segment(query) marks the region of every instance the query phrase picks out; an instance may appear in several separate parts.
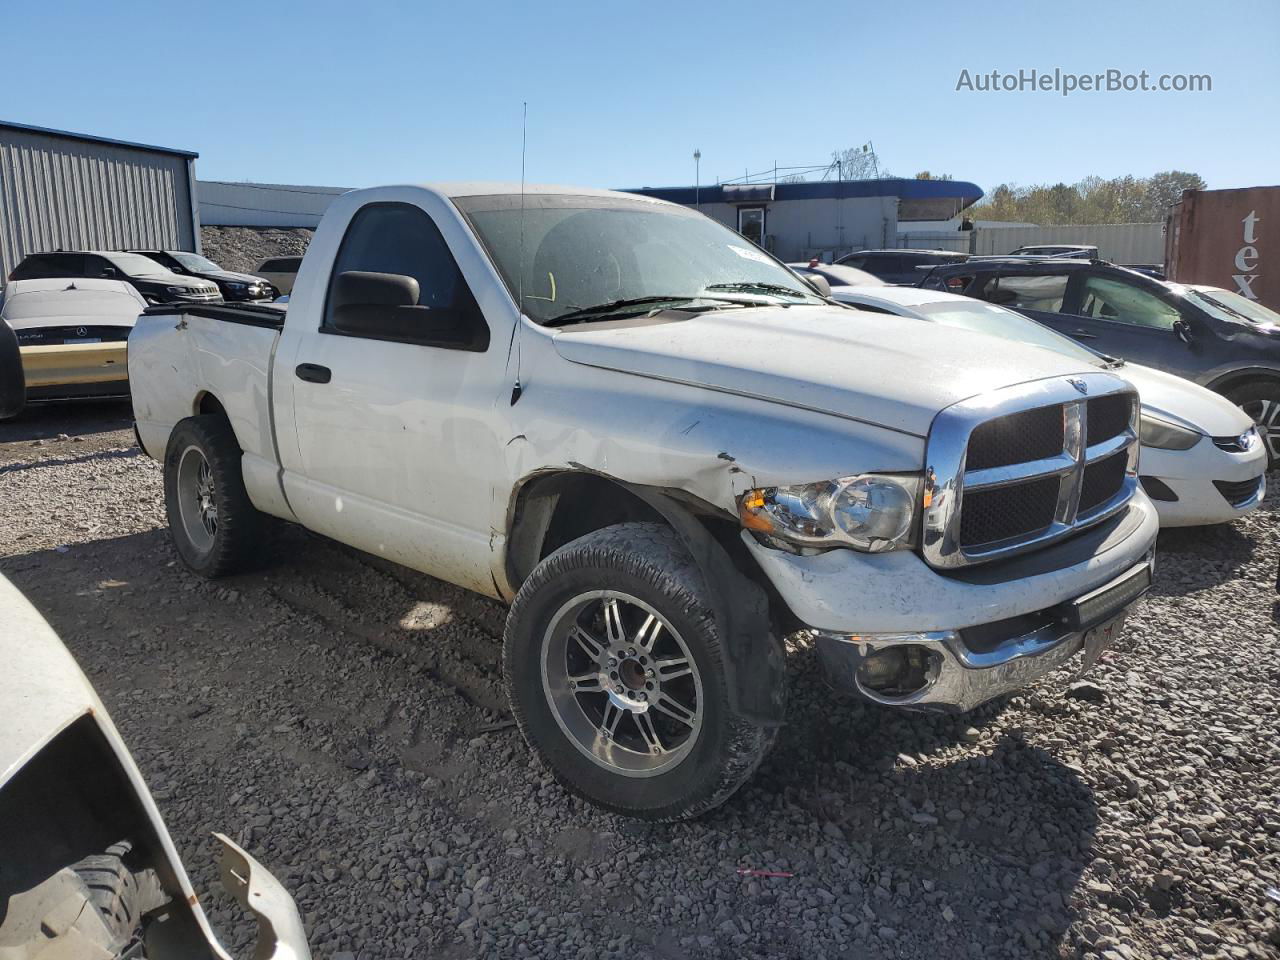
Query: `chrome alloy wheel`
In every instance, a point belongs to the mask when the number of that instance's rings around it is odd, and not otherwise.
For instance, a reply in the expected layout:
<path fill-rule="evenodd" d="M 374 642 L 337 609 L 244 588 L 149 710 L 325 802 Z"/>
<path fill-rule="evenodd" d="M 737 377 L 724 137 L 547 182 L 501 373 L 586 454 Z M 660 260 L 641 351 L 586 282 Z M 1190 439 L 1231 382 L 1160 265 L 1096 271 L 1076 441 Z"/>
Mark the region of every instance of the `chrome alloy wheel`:
<path fill-rule="evenodd" d="M 1241 409 L 1254 420 L 1256 427 L 1264 446 L 1273 462 L 1280 460 L 1280 400 L 1258 399 L 1242 404 Z"/>
<path fill-rule="evenodd" d="M 702 725 L 704 697 L 700 674 L 685 641 L 655 609 L 635 597 L 615 591 L 594 591 L 574 597 L 555 613 L 543 638 L 541 664 L 543 692 L 559 727 L 579 751 L 610 772 L 633 777 L 652 777 L 678 764 L 693 748 Z"/>
<path fill-rule="evenodd" d="M 197 446 L 189 446 L 182 452 L 178 466 L 177 481 L 179 510 L 185 532 L 191 543 L 200 551 L 211 550 L 218 528 L 218 513 L 215 484 L 210 465 L 202 451 Z"/>

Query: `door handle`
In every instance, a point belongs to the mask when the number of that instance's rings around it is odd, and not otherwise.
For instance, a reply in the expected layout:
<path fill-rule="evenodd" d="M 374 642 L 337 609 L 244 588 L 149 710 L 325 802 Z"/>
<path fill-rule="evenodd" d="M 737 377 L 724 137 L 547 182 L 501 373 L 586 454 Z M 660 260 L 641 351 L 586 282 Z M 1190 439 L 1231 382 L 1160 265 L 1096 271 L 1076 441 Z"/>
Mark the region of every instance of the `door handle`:
<path fill-rule="evenodd" d="M 1078 329 L 1069 335 L 1076 339 L 1082 340 L 1089 339 L 1097 339 L 1097 335 L 1089 333 L 1082 329 Z"/>
<path fill-rule="evenodd" d="M 296 366 L 295 373 L 298 378 L 305 381 L 322 384 L 329 383 L 332 376 L 330 368 L 322 365 L 307 363 L 303 363 Z"/>

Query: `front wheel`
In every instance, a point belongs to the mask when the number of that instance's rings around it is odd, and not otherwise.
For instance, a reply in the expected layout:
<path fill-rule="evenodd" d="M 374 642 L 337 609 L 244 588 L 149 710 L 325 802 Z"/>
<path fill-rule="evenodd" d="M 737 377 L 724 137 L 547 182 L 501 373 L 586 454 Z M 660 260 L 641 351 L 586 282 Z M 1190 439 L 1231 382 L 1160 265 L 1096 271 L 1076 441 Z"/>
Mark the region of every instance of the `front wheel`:
<path fill-rule="evenodd" d="M 1274 470 L 1280 467 L 1280 382 L 1256 381 L 1234 389 L 1227 394 L 1228 399 L 1239 406 L 1254 422 L 1269 457 L 1268 469 Z"/>
<path fill-rule="evenodd" d="M 737 712 L 731 704 L 713 606 L 699 569 L 672 530 L 656 523 L 629 523 L 594 532 L 559 549 L 537 567 L 519 591 L 508 617 L 504 638 L 504 675 L 514 714 L 526 740 L 566 789 L 612 812 L 653 820 L 691 818 L 722 803 L 752 774 L 772 743 L 773 731 L 759 727 Z"/>

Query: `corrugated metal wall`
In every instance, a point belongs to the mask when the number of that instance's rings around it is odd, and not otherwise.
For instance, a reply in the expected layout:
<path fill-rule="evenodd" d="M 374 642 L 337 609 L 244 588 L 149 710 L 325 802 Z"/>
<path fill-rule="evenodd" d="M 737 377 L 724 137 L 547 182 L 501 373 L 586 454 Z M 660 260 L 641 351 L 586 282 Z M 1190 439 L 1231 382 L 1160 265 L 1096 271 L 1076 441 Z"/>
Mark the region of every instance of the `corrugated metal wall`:
<path fill-rule="evenodd" d="M 198 232 L 192 208 L 190 159 L 186 156 L 10 128 L 0 125 L 0 281 L 29 253 L 59 249 L 118 249 L 136 247 L 197 250 Z"/>
<path fill-rule="evenodd" d="M 984 227 L 976 229 L 972 252 L 977 255 L 1005 255 L 1022 246 L 1048 244 L 1088 244 L 1097 246 L 1101 257 L 1116 263 L 1160 264 L 1164 259 L 1163 224 L 1157 223 L 1115 224 L 1012 227 Z"/>

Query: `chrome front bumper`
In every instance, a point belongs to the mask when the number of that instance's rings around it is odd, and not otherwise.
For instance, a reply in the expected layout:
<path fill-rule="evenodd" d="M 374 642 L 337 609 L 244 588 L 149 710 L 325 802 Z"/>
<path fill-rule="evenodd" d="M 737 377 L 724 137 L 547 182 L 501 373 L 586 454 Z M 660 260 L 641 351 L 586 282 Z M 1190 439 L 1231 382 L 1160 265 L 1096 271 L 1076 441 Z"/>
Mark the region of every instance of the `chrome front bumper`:
<path fill-rule="evenodd" d="M 1042 623 L 1020 633 L 1015 625 L 1008 638 L 991 637 L 989 628 L 980 645 L 970 643 L 975 631 L 954 630 L 919 633 L 854 635 L 815 631 L 816 647 L 829 681 L 836 688 L 875 703 L 911 709 L 953 713 L 966 712 L 998 696 L 1027 686 L 1062 666 L 1083 651 L 1082 668 L 1087 669 L 1118 636 L 1128 607 L 1150 587 L 1124 589 L 1130 579 L 1154 568 L 1150 557 L 1077 601 L 1081 607 L 1114 591 L 1116 603 L 1091 609 L 1089 619 L 1082 623 L 1057 615 L 1063 611 L 1046 611 Z M 878 655 L 895 649 L 914 658 L 920 683 L 912 682 L 907 690 L 891 690 L 871 683 Z M 1013 623 L 1026 627 L 1026 618 L 1014 618 Z"/>

